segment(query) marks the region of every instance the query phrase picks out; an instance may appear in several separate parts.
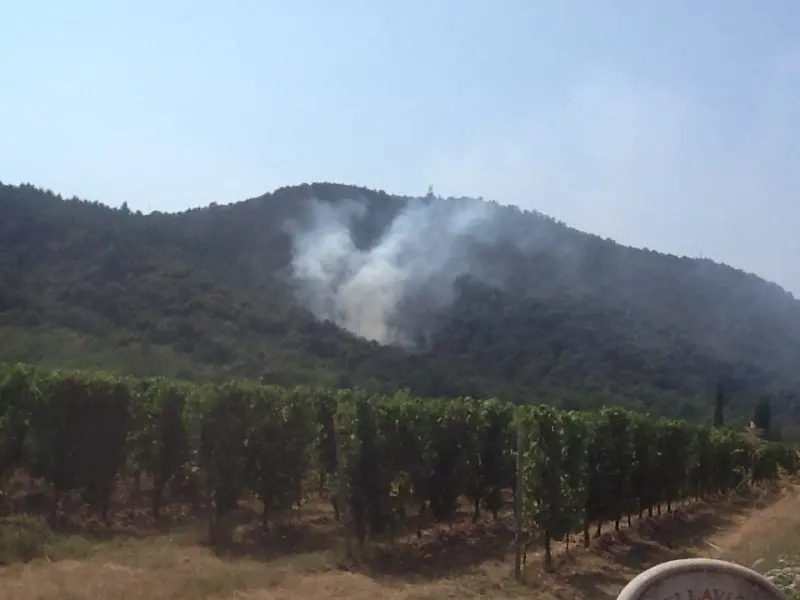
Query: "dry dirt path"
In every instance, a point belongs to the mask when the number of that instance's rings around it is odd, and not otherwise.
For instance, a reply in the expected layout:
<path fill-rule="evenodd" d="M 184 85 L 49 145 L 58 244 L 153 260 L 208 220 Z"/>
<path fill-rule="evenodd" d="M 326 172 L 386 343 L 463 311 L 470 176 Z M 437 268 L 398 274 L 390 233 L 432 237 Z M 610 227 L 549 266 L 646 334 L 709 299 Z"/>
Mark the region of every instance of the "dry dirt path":
<path fill-rule="evenodd" d="M 756 569 L 763 570 L 771 566 L 780 555 L 800 553 L 800 484 L 787 489 L 777 501 L 759 510 L 755 510 L 735 517 L 729 526 L 709 537 L 706 543 L 709 557 L 734 561 Z"/>
<path fill-rule="evenodd" d="M 650 565 L 683 556 L 718 557 L 764 568 L 800 536 L 800 494 L 797 488 L 789 488 L 776 500 L 758 505 L 744 502 L 722 508 L 706 506 L 638 524 L 617 534 L 606 534 L 594 542 L 591 550 L 566 553 L 560 545 L 556 550 L 556 573 L 544 573 L 536 560 L 528 568 L 524 586 L 511 581 L 513 558 L 510 547 L 505 556 L 491 558 L 462 569 L 388 575 L 369 570 L 350 572 L 335 567 L 335 550 L 321 550 L 267 561 L 253 558 L 222 559 L 200 543 L 200 530 L 140 539 L 114 540 L 97 544 L 88 557 L 51 562 L 44 560 L 0 569 L 0 598 L 24 600 L 185 600 L 216 599 L 285 600 L 346 599 L 350 600 L 472 598 L 524 598 L 605 600 L 613 598 L 629 579 Z M 460 552 L 457 547 L 442 552 Z M 429 558 L 435 568 L 436 556 Z"/>

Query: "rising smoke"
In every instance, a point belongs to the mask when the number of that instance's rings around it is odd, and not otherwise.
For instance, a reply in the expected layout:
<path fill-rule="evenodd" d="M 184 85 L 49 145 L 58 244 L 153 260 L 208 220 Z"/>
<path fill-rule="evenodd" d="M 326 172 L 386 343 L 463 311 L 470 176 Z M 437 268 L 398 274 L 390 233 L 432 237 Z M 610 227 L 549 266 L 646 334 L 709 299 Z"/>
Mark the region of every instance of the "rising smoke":
<path fill-rule="evenodd" d="M 419 345 L 419 328 L 411 325 L 408 312 L 432 314 L 448 306 L 455 298 L 454 285 L 457 279 L 465 275 L 483 278 L 479 268 L 467 255 L 476 244 L 490 244 L 497 239 L 500 230 L 494 217 L 498 206 L 475 199 L 409 199 L 376 239 L 361 248 L 354 237 L 354 229 L 369 216 L 368 204 L 362 200 L 333 203 L 310 200 L 303 221 L 292 223 L 288 229 L 293 241 L 291 272 L 298 298 L 318 319 L 330 321 L 358 336 L 386 345 L 400 345 L 411 349 Z"/>

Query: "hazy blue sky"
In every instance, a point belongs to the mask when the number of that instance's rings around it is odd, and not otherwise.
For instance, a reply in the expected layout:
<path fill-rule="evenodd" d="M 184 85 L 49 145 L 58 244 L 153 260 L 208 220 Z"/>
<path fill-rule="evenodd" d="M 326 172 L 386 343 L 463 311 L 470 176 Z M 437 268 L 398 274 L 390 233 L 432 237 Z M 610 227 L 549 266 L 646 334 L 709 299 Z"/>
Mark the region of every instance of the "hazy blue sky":
<path fill-rule="evenodd" d="M 548 0 L 387 0 L 183 1 L 0 0 L 0 180 L 15 183 L 26 181 L 70 195 L 147 210 L 173 210 L 210 203 L 236 201 L 285 185 L 324 180 L 378 187 L 390 192 L 423 195 L 429 183 L 440 195 L 477 195 L 540 210 L 574 226 L 627 243 L 682 254 L 707 256 L 755 272 L 800 294 L 800 237 L 795 235 L 800 226 L 800 0 Z"/>

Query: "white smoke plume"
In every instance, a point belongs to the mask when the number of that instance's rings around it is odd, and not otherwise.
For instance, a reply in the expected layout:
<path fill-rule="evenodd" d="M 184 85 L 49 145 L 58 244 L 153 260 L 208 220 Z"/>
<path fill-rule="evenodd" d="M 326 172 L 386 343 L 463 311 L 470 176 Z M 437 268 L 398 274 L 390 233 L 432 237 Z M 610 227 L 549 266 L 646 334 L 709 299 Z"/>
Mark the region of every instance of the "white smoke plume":
<path fill-rule="evenodd" d="M 304 222 L 295 222 L 288 229 L 293 241 L 291 272 L 298 298 L 318 319 L 330 321 L 358 336 L 386 345 L 416 346 L 418 342 L 401 312 L 430 313 L 445 307 L 454 299 L 454 281 L 474 269 L 466 257 L 466 240 L 490 243 L 496 237 L 492 223 L 493 205 L 477 200 L 463 199 L 433 200 L 429 199 L 410 199 L 384 230 L 379 239 L 366 248 L 358 246 L 352 231 L 359 221 L 368 217 L 366 202 L 357 200 L 333 203 L 310 200 Z M 407 305 L 423 298 L 424 306 Z"/>

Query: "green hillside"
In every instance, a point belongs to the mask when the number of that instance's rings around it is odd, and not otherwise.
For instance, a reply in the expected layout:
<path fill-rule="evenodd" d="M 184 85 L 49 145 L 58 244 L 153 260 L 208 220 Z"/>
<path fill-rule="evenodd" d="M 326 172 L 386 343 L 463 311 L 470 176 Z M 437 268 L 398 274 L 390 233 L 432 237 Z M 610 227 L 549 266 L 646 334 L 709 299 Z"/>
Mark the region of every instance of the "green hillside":
<path fill-rule="evenodd" d="M 0 360 L 210 380 L 241 376 L 287 385 L 312 382 L 386 390 L 407 387 L 422 396 L 497 395 L 507 399 L 588 408 L 610 403 L 694 419 L 708 419 L 715 388 L 722 381 L 733 415 L 748 416 L 757 397 L 771 395 L 776 417 L 800 423 L 800 373 L 800 304 L 786 291 L 757 277 L 707 260 L 688 259 L 630 248 L 570 228 L 540 214 L 490 204 L 492 239 L 461 238 L 458 255 L 470 267 L 453 280 L 452 302 L 429 309 L 435 278 L 409 293 L 399 317 L 405 332 L 424 343 L 411 350 L 360 339 L 332 323 L 319 321 L 298 297 L 291 273 L 293 239 L 287 224 L 303 220 L 311 198 L 331 207 L 359 199 L 365 208 L 349 224 L 357 248 L 373 248 L 412 199 L 335 183 L 288 187 L 245 202 L 172 214 L 142 214 L 72 199 L 30 186 L 0 185 Z M 463 200 L 427 198 L 426 202 L 443 211 Z"/>

